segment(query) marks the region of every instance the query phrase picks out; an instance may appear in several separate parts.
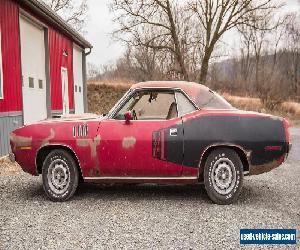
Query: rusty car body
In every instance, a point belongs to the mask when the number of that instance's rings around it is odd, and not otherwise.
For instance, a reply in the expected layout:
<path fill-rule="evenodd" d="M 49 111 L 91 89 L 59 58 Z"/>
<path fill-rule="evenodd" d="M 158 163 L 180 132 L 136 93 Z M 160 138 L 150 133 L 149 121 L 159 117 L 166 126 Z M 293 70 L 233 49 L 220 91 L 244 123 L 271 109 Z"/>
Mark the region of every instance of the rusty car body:
<path fill-rule="evenodd" d="M 15 159 L 26 172 L 36 176 L 42 174 L 45 192 L 52 201 L 63 201 L 69 199 L 74 193 L 80 181 L 106 183 L 150 183 L 173 184 L 194 184 L 203 182 L 210 198 L 217 204 L 230 204 L 237 198 L 245 175 L 255 175 L 267 172 L 281 165 L 288 154 L 290 146 L 287 119 L 259 113 L 242 111 L 234 108 L 220 96 L 203 85 L 187 82 L 146 82 L 133 85 L 108 114 L 100 116 L 92 114 L 71 115 L 57 119 L 50 119 L 31 124 L 11 132 L 11 158 Z"/>

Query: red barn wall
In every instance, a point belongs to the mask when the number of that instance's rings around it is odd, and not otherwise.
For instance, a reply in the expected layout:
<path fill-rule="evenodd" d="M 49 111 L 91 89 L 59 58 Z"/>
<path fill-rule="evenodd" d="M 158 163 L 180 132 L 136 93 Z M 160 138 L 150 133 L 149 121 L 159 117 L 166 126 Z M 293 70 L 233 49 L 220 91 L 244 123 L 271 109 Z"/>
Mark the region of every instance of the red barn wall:
<path fill-rule="evenodd" d="M 22 111 L 21 85 L 21 77 L 20 48 L 19 43 L 20 39 L 19 32 L 19 9 L 17 3 L 10 0 L 0 0 L 0 23 L 1 37 L 2 57 L 3 79 L 3 85 L 4 99 L 0 99 L 0 112 L 7 112 Z"/>
<path fill-rule="evenodd" d="M 50 69 L 51 95 L 51 106 L 52 110 L 62 110 L 62 88 L 61 71 L 61 67 L 67 68 L 68 72 L 69 94 L 69 106 L 70 110 L 74 110 L 74 95 L 73 90 L 74 92 L 73 81 L 73 45 L 72 41 L 57 31 L 50 27 L 49 28 L 49 47 Z M 68 56 L 63 56 L 64 52 L 67 52 Z"/>

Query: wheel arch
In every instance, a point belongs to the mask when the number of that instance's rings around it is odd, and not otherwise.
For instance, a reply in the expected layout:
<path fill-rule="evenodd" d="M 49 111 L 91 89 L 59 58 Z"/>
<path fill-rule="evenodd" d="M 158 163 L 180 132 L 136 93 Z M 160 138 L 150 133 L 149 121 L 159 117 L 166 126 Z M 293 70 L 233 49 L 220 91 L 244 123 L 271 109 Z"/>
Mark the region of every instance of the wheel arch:
<path fill-rule="evenodd" d="M 42 174 L 42 169 L 43 163 L 49 153 L 54 150 L 60 149 L 64 150 L 70 154 L 74 159 L 77 164 L 77 167 L 80 174 L 80 179 L 83 180 L 83 177 L 81 169 L 80 162 L 75 152 L 69 146 L 63 145 L 54 145 L 50 144 L 52 145 L 47 145 L 40 148 L 37 152 L 35 161 L 36 167 L 36 173 L 39 174 L 37 175 Z"/>
<path fill-rule="evenodd" d="M 216 145 L 211 145 L 206 148 L 203 152 L 200 159 L 199 164 L 199 180 L 203 180 L 204 167 L 207 159 L 210 153 L 215 150 L 221 148 L 228 148 L 233 150 L 237 153 L 241 160 L 243 165 L 244 171 L 245 174 L 249 172 L 250 167 L 250 163 L 249 159 L 251 152 L 246 150 L 240 146 L 232 144 L 214 144 Z"/>

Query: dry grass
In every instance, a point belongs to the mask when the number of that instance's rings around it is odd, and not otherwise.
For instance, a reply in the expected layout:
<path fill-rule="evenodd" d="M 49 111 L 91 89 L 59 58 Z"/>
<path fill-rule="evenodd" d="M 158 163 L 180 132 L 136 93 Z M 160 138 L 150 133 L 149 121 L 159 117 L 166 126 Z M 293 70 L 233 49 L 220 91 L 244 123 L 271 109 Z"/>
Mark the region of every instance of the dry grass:
<path fill-rule="evenodd" d="M 1 158 L 0 159 L 0 176 L 12 176 L 18 174 L 22 171 L 20 167 L 17 163 L 13 163 L 7 158 L 9 157 L 3 157 Z"/>
<path fill-rule="evenodd" d="M 103 114 L 108 112 L 113 106 L 124 94 L 130 87 L 131 86 L 125 85 L 115 85 L 109 84 L 111 85 L 98 83 L 96 84 L 90 84 L 92 83 L 88 84 L 88 108 L 89 112 L 99 114 Z"/>
<path fill-rule="evenodd" d="M 221 94 L 234 106 L 240 109 L 244 110 L 248 110 L 266 113 L 270 113 L 276 115 L 286 118 L 290 121 L 291 125 L 298 126 L 300 125 L 300 103 L 292 102 L 285 102 L 282 104 L 275 110 L 269 111 L 271 110 L 266 110 L 259 98 L 255 98 L 234 96 L 233 96 L 226 93 Z"/>
<path fill-rule="evenodd" d="M 120 82 L 117 81 L 113 82 L 92 82 L 88 84 L 88 98 L 89 110 L 90 112 L 100 114 L 107 113 L 113 106 L 124 94 L 131 86 L 134 83 L 124 82 Z M 234 96 L 227 93 L 222 93 L 223 96 L 234 106 L 240 109 L 265 113 L 269 113 L 287 118 L 292 126 L 300 126 L 300 103 L 290 102 L 285 102 L 281 105 L 275 110 L 271 111 L 266 109 L 258 98 L 246 97 Z"/>
<path fill-rule="evenodd" d="M 125 87 L 130 88 L 134 83 L 134 82 L 126 80 L 119 80 L 115 79 L 117 80 L 113 80 L 107 81 L 109 80 L 97 81 L 89 81 L 88 84 L 91 85 L 103 85 L 117 87 Z"/>

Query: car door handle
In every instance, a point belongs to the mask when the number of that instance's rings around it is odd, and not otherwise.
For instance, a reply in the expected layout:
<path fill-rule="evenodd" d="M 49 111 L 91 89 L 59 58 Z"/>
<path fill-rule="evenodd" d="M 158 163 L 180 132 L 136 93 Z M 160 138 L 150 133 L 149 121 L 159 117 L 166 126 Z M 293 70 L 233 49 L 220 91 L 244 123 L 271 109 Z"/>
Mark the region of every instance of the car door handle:
<path fill-rule="evenodd" d="M 170 136 L 177 136 L 178 134 L 177 128 L 174 128 L 170 129 Z"/>

